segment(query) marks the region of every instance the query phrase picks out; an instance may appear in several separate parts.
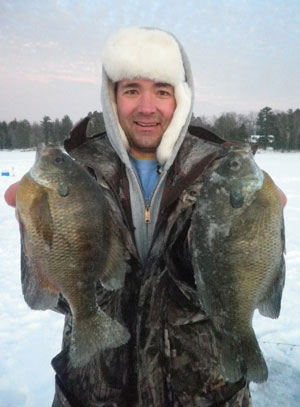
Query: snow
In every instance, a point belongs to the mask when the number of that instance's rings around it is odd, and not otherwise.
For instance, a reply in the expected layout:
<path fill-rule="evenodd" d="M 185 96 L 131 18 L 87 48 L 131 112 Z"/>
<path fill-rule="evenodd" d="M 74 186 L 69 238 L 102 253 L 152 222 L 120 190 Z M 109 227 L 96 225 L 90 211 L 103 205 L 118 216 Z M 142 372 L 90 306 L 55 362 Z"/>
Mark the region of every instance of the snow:
<path fill-rule="evenodd" d="M 20 275 L 20 257 L 18 225 L 14 216 L 14 210 L 6 205 L 2 197 L 7 187 L 18 179 L 31 167 L 35 155 L 34 151 L 0 151 L 0 295 L 0 347 L 1 351 L 0 362 L 0 407 L 44 407 L 51 406 L 54 392 L 54 372 L 50 364 L 51 358 L 60 351 L 63 325 L 63 316 L 52 311 L 33 311 L 25 303 L 21 292 Z M 281 406 L 298 407 L 300 398 L 300 309 L 299 304 L 300 280 L 300 153 L 257 152 L 256 159 L 259 165 L 270 174 L 280 188 L 286 193 L 288 201 L 285 211 L 287 256 L 286 254 L 287 272 L 286 285 L 284 290 L 281 315 L 276 321 L 256 314 L 254 318 L 254 327 L 269 368 L 269 380 L 263 384 L 250 384 L 254 407 L 277 407 Z M 11 176 L 1 176 L 2 172 L 9 172 Z"/>
<path fill-rule="evenodd" d="M 54 392 L 54 373 L 50 364 L 51 358 L 59 352 L 61 345 L 63 322 L 63 316 L 51 311 L 32 311 L 25 302 L 21 291 L 20 274 L 20 255 L 19 232 L 13 209 L 7 206 L 2 198 L 4 192 L 9 185 L 19 179 L 31 166 L 34 160 L 35 152 L 7 151 L 0 151 L 0 174 L 7 171 L 15 176 L 0 176 L 0 256 L 1 260 L 0 267 L 0 345 L 1 352 L 0 361 L 0 407 L 46 407 L 51 405 Z"/>

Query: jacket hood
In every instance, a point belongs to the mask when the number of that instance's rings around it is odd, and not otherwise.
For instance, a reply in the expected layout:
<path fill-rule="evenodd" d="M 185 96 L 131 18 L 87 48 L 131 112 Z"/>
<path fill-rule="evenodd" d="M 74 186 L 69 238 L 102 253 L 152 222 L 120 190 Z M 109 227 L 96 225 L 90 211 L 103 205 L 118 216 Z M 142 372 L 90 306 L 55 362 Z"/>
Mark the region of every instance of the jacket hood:
<path fill-rule="evenodd" d="M 101 95 L 103 114 L 108 137 L 116 152 L 127 167 L 131 166 L 127 151 L 129 147 L 125 134 L 118 121 L 115 94 L 115 83 L 123 79 L 143 78 L 171 84 L 174 88 L 176 107 L 171 121 L 163 136 L 157 151 L 157 159 L 166 171 L 171 166 L 185 136 L 192 112 L 192 105 L 194 92 L 192 76 L 189 61 L 183 48 L 176 38 L 170 33 L 154 28 L 133 28 L 123 28 L 109 38 L 103 50 L 102 86 Z"/>

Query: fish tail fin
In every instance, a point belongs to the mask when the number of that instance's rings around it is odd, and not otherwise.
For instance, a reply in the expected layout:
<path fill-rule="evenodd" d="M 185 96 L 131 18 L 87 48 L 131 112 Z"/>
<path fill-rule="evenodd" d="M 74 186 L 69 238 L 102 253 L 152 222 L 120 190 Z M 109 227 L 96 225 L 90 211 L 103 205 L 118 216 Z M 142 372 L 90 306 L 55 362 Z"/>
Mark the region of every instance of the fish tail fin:
<path fill-rule="evenodd" d="M 101 277 L 101 283 L 105 289 L 110 290 L 115 290 L 120 288 L 124 286 L 124 282 L 127 268 L 126 261 L 126 252 L 121 241 L 120 237 L 116 235 L 116 232 L 113 228 L 111 237 L 110 242 L 107 259 L 104 270 L 103 274 Z"/>
<path fill-rule="evenodd" d="M 248 380 L 258 383 L 266 381 L 268 376 L 268 371 L 266 363 L 255 336 L 253 329 L 252 329 L 248 336 L 243 336 L 237 341 L 229 334 L 226 339 L 222 341 L 221 362 L 221 373 L 224 379 L 230 382 L 235 382 L 244 377 Z"/>
<path fill-rule="evenodd" d="M 88 363 L 91 358 L 97 351 L 112 348 L 118 347 L 128 342 L 130 335 L 127 329 L 121 325 L 118 321 L 112 319 L 99 308 L 96 313 L 87 318 L 74 320 L 73 328 L 70 351 L 70 358 L 71 362 L 74 367 L 81 367 Z"/>
<path fill-rule="evenodd" d="M 240 356 L 239 347 L 237 343 L 233 339 L 231 335 L 222 339 L 221 360 L 220 367 L 222 376 L 225 381 L 234 382 L 239 381 L 242 377 L 244 373 L 243 365 Z"/>
<path fill-rule="evenodd" d="M 246 372 L 245 376 L 247 380 L 252 381 L 257 383 L 261 383 L 267 380 L 268 376 L 268 369 L 264 357 L 254 334 L 243 339 L 241 343 L 242 353 L 244 364 L 245 364 Z"/>

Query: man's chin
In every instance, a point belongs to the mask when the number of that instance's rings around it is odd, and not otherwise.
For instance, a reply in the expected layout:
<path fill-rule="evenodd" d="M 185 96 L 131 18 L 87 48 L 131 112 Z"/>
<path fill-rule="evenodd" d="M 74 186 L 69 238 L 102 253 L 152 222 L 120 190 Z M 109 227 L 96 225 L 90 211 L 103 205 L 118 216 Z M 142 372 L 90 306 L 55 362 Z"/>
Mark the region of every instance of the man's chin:
<path fill-rule="evenodd" d="M 141 159 L 147 159 L 147 160 L 156 158 L 156 151 L 158 146 L 156 143 L 153 147 L 153 145 L 132 145 L 131 143 L 130 147 L 130 151 L 132 155 L 136 158 Z"/>

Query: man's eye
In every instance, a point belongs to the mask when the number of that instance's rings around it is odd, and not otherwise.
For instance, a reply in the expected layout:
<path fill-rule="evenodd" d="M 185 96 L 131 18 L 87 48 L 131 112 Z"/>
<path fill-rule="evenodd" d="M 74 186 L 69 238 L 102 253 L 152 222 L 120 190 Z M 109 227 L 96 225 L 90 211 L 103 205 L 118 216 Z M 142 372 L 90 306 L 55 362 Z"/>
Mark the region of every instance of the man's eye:
<path fill-rule="evenodd" d="M 159 90 L 158 93 L 160 96 L 170 96 L 171 95 L 170 92 L 169 92 L 165 90 Z"/>
<path fill-rule="evenodd" d="M 129 89 L 128 91 L 127 89 L 124 93 L 127 95 L 133 95 L 137 94 L 137 93 L 136 89 Z"/>

